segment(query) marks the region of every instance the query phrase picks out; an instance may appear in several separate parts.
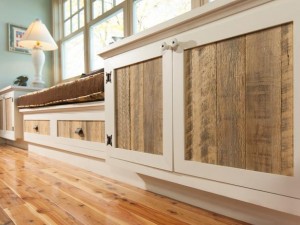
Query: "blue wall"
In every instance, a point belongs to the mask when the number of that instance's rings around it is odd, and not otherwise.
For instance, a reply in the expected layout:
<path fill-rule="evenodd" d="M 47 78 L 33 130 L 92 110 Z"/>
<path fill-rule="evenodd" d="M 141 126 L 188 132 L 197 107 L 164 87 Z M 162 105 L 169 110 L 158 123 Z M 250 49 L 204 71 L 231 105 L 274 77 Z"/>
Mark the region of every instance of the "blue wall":
<path fill-rule="evenodd" d="M 9 85 L 12 85 L 14 80 L 21 75 L 27 75 L 29 78 L 28 85 L 29 87 L 34 75 L 34 69 L 32 64 L 31 55 L 22 54 L 8 51 L 8 30 L 7 25 L 8 23 L 25 27 L 29 26 L 31 22 L 37 18 L 41 19 L 51 33 L 52 33 L 52 17 L 51 0 L 0 0 L 0 89 Z M 45 52 L 46 58 L 43 73 L 43 79 L 46 83 L 46 87 L 53 84 L 52 59 L 52 52 Z"/>

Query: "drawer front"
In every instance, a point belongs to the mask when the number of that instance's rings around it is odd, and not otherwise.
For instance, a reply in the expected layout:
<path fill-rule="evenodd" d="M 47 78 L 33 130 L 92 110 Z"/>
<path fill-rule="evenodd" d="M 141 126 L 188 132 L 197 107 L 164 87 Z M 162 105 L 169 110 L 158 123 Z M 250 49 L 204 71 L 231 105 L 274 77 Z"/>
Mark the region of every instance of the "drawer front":
<path fill-rule="evenodd" d="M 103 121 L 73 121 L 59 120 L 61 121 L 57 121 L 57 133 L 58 137 L 63 137 L 67 138 L 83 140 L 88 141 L 104 143 L 105 135 L 105 122 Z"/>
<path fill-rule="evenodd" d="M 50 135 L 50 121 L 48 120 L 25 120 L 24 123 L 24 132 L 33 133 L 44 135 Z"/>

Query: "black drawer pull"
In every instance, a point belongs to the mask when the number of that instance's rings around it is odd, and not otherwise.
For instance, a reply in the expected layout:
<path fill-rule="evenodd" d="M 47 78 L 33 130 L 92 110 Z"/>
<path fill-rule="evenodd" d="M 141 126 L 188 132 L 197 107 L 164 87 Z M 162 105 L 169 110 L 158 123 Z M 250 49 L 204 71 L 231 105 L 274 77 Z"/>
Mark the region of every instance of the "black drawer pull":
<path fill-rule="evenodd" d="M 36 125 L 32 128 L 37 132 L 39 130 L 38 125 Z"/>
<path fill-rule="evenodd" d="M 82 128 L 77 128 L 75 131 L 75 133 L 79 135 L 80 136 L 84 136 L 84 133 Z"/>

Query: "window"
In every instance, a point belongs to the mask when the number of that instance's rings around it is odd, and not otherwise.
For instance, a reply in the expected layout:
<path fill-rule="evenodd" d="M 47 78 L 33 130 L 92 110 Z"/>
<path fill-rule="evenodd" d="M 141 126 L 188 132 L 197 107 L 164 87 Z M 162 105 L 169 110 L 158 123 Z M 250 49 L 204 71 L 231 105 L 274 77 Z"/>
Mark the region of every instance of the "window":
<path fill-rule="evenodd" d="M 99 16 L 113 8 L 113 7 L 118 5 L 123 2 L 125 1 L 123 0 L 93 0 L 92 6 L 93 10 L 93 19 L 94 19 Z"/>
<path fill-rule="evenodd" d="M 73 32 L 84 26 L 84 0 L 64 0 L 63 9 L 64 7 L 63 13 L 64 11 L 64 36 L 67 36 Z"/>
<path fill-rule="evenodd" d="M 79 33 L 79 34 L 72 38 L 64 42 L 62 46 L 63 50 L 63 63 L 62 61 L 63 67 L 63 79 L 67 79 L 80 74 L 84 72 L 84 45 L 84 37 L 83 33 Z"/>
<path fill-rule="evenodd" d="M 184 13 L 190 10 L 192 6 L 195 7 L 214 0 L 54 0 L 60 9 L 53 12 L 60 16 L 59 17 L 62 25 L 61 30 L 60 42 L 61 70 L 61 75 L 59 80 L 75 77 L 85 72 L 89 72 L 98 69 L 103 68 L 103 61 L 98 55 L 102 48 L 121 39 L 126 36 L 137 33 Z"/>
<path fill-rule="evenodd" d="M 134 0 L 133 7 L 133 13 L 134 33 L 137 33 L 158 24 L 175 17 L 188 11 L 191 9 L 191 0 L 150 0 L 152 1 L 146 0 Z"/>
<path fill-rule="evenodd" d="M 120 10 L 113 14 L 109 17 L 104 19 L 104 20 L 97 23 L 91 27 L 91 35 L 90 33 L 91 41 L 91 70 L 95 70 L 101 68 L 103 68 L 103 61 L 98 55 L 99 52 L 103 47 L 108 45 L 124 37 L 124 29 L 123 10 Z"/>

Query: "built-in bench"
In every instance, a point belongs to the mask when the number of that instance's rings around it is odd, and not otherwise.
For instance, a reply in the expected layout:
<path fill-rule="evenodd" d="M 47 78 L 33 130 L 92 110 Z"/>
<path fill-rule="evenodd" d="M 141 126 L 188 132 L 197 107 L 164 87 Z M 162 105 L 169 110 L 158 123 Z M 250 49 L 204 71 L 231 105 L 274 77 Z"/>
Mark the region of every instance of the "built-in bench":
<path fill-rule="evenodd" d="M 105 133 L 104 102 L 104 88 L 103 73 L 99 72 L 89 76 L 73 81 L 61 84 L 25 95 L 18 98 L 17 103 L 20 112 L 23 114 L 24 140 L 29 143 L 28 146 L 29 150 L 38 148 L 40 152 L 47 148 L 59 151 L 69 152 L 88 157 L 93 157 L 102 159 L 106 157 L 104 143 Z"/>

